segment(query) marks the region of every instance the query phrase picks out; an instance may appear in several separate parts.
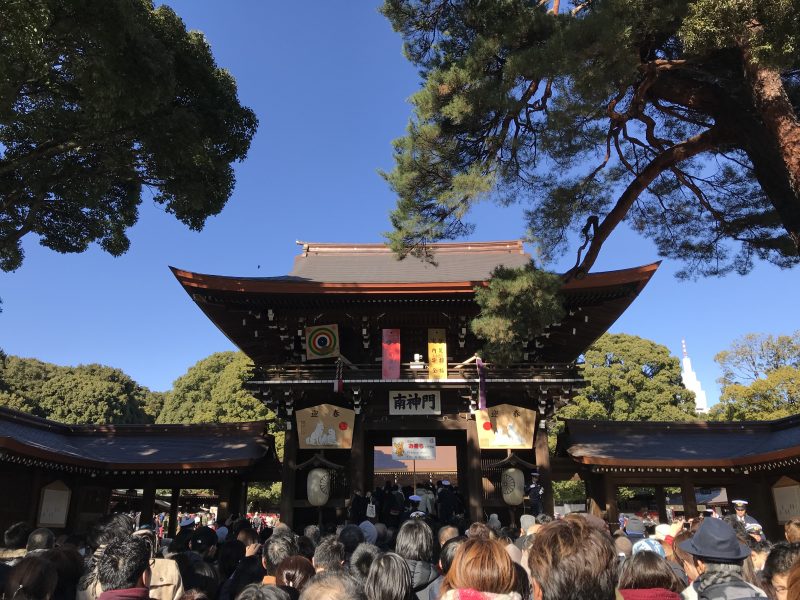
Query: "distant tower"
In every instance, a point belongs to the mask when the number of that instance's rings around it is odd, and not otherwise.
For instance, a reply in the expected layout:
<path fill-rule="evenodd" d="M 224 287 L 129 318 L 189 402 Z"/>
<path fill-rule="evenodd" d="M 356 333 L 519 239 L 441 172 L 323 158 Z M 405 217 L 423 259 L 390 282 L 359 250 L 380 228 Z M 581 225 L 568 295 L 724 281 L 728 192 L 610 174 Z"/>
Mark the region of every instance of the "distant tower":
<path fill-rule="evenodd" d="M 708 413 L 708 407 L 706 393 L 702 388 L 694 370 L 692 369 L 691 360 L 688 355 L 685 340 L 682 340 L 682 352 L 683 354 L 681 375 L 684 386 L 695 394 L 696 412 L 702 415 Z"/>

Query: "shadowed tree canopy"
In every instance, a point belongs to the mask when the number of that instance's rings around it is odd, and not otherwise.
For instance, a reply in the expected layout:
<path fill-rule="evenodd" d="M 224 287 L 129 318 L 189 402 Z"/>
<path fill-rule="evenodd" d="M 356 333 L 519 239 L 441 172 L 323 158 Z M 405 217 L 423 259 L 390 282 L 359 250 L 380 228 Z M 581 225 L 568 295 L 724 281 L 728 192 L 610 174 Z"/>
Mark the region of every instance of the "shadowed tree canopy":
<path fill-rule="evenodd" d="M 669 349 L 650 340 L 626 334 L 605 334 L 586 351 L 582 374 L 587 383 L 575 397 L 572 403 L 559 411 L 559 418 L 569 418 L 632 421 L 686 421 L 695 417 L 694 394 L 682 385 L 679 359 L 671 355 Z"/>
<path fill-rule="evenodd" d="M 207 42 L 201 32 L 188 32 L 180 18 L 165 4 L 155 8 L 152 0 L 7 0 L 0 5 L 0 270 L 13 271 L 23 263 L 22 237 L 33 233 L 44 246 L 59 252 L 82 252 L 94 241 L 112 255 L 120 255 L 129 248 L 126 230 L 136 222 L 143 193 L 193 230 L 200 230 L 209 216 L 220 213 L 235 186 L 232 162 L 244 159 L 258 124 L 253 112 L 239 103 L 234 77 L 216 65 Z"/>
<path fill-rule="evenodd" d="M 800 76 L 800 9 L 797 3 L 780 0 L 587 0 L 562 13 L 557 0 L 385 0 L 382 10 L 403 38 L 407 57 L 419 70 L 424 85 L 413 97 L 414 114 L 405 137 L 395 141 L 395 168 L 385 176 L 399 198 L 388 239 L 399 253 L 425 254 L 429 242 L 466 235 L 474 227 L 465 219 L 474 203 L 487 199 L 528 204 L 524 227 L 547 261 L 565 251 L 577 234 L 582 244 L 568 277 L 584 275 L 593 265 L 603 244 L 622 221 L 654 241 L 661 255 L 683 261 L 682 277 L 748 272 L 758 258 L 786 268 L 798 264 L 800 243 Z"/>
<path fill-rule="evenodd" d="M 722 385 L 719 403 L 711 408 L 708 418 L 722 420 L 771 420 L 797 414 L 800 409 L 800 330 L 791 335 L 748 334 L 734 341 L 729 349 L 716 354 L 715 361 L 722 367 L 723 375 L 718 381 Z"/>

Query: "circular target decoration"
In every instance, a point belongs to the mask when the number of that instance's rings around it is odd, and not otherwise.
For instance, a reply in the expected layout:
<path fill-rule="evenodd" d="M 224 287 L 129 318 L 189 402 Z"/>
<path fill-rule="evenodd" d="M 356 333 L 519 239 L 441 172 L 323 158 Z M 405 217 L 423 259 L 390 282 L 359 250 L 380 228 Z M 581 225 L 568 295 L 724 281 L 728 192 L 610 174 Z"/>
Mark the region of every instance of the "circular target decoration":
<path fill-rule="evenodd" d="M 309 357 L 316 357 L 320 358 L 338 355 L 339 344 L 338 337 L 338 327 L 334 325 L 330 326 L 324 326 L 309 328 L 307 332 L 307 347 Z"/>
<path fill-rule="evenodd" d="M 346 422 L 342 421 L 343 422 L 340 422 L 338 426 L 340 430 L 344 431 L 348 429 L 348 425 Z"/>
<path fill-rule="evenodd" d="M 492 426 L 491 422 L 487 421 L 483 423 L 483 429 L 487 431 L 491 431 L 492 430 Z"/>

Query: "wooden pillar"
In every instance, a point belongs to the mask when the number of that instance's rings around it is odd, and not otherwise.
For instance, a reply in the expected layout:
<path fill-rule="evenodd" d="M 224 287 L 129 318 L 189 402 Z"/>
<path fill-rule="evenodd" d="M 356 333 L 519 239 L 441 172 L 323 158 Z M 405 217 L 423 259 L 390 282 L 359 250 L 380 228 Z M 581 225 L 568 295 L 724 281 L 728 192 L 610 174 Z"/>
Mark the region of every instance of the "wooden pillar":
<path fill-rule="evenodd" d="M 657 504 L 659 519 L 659 523 L 669 523 L 668 518 L 666 504 L 666 499 L 664 487 L 663 485 L 655 485 L 655 499 Z"/>
<path fill-rule="evenodd" d="M 231 480 L 229 487 L 228 499 L 229 505 L 229 510 L 231 514 L 238 514 L 242 515 L 246 513 L 246 483 L 238 476 L 234 476 Z"/>
<path fill-rule="evenodd" d="M 778 518 L 772 493 L 772 485 L 774 481 L 769 481 L 766 475 L 762 475 L 758 478 L 758 482 L 754 489 L 755 493 L 755 508 L 752 512 L 748 506 L 748 513 L 751 513 L 761 524 L 764 530 L 765 535 L 770 539 L 781 539 L 784 534 L 783 527 L 779 526 Z"/>
<path fill-rule="evenodd" d="M 688 473 L 683 475 L 681 486 L 681 492 L 683 500 L 684 512 L 684 516 L 687 518 L 696 518 L 698 515 L 695 488 L 689 474 Z"/>
<path fill-rule="evenodd" d="M 542 500 L 542 509 L 545 514 L 554 515 L 554 500 L 550 459 L 547 436 L 546 421 L 542 418 L 535 433 L 535 442 L 534 440 L 536 462 L 539 475 L 539 483 L 544 487 L 544 494 Z"/>
<path fill-rule="evenodd" d="M 296 429 L 293 423 L 290 422 L 292 428 L 286 430 L 285 434 L 284 451 L 284 456 L 282 470 L 282 484 L 280 504 L 280 520 L 291 528 L 293 525 L 293 517 L 295 497 L 296 469 L 298 446 L 298 439 Z"/>
<path fill-rule="evenodd" d="M 174 538 L 177 532 L 180 489 L 178 488 L 172 488 L 171 490 L 169 519 L 169 523 L 167 537 Z"/>
<path fill-rule="evenodd" d="M 149 481 L 144 485 L 140 521 L 140 525 L 147 524 L 153 524 L 154 519 L 153 519 L 155 508 L 156 487 L 153 483 Z"/>
<path fill-rule="evenodd" d="M 364 497 L 369 490 L 366 489 L 365 480 L 366 465 L 365 462 L 365 443 L 364 420 L 362 415 L 356 415 L 350 457 L 350 470 L 349 474 L 351 491 L 359 491 Z"/>
<path fill-rule="evenodd" d="M 587 512 L 601 518 L 606 519 L 606 493 L 605 482 L 606 476 L 603 474 L 596 474 L 589 471 L 585 471 L 580 473 L 586 488 Z"/>
<path fill-rule="evenodd" d="M 36 467 L 32 467 L 33 472 L 31 479 L 30 492 L 29 515 L 28 522 L 36 526 L 38 521 L 40 502 L 42 493 L 41 489 L 44 485 L 41 470 Z"/>
<path fill-rule="evenodd" d="M 605 504 L 607 516 L 607 522 L 612 525 L 612 532 L 615 530 L 613 525 L 619 521 L 619 509 L 617 499 L 617 485 L 615 480 L 607 474 L 604 476 Z"/>
<path fill-rule="evenodd" d="M 483 508 L 483 487 L 480 457 L 480 448 L 478 439 L 477 424 L 476 420 L 472 419 L 467 421 L 467 444 L 466 448 L 467 462 L 467 491 L 469 510 L 469 517 L 472 522 L 480 521 L 484 521 Z"/>

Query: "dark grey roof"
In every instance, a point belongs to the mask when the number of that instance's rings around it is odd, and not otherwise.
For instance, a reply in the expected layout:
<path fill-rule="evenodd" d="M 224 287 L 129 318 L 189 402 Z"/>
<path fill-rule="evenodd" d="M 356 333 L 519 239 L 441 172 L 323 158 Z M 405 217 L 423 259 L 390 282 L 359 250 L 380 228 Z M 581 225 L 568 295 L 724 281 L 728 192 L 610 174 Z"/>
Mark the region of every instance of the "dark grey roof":
<path fill-rule="evenodd" d="M 295 258 L 295 264 L 290 276 L 312 281 L 336 283 L 421 283 L 479 281 L 488 280 L 493 269 L 498 266 L 519 267 L 529 263 L 532 257 L 524 252 L 521 240 L 510 241 L 446 244 L 435 244 L 431 246 L 434 264 L 410 256 L 401 260 L 386 246 L 378 244 L 321 244 L 307 243 L 303 245 L 303 252 Z"/>
<path fill-rule="evenodd" d="M 668 423 L 610 422 L 567 420 L 563 438 L 559 443 L 569 456 L 587 464 L 607 464 L 646 465 L 664 461 L 678 465 L 685 464 L 704 465 L 752 464 L 776 460 L 792 455 L 800 455 L 800 417 L 789 417 L 775 421 L 730 423 L 725 422 Z"/>
<path fill-rule="evenodd" d="M 29 455 L 59 463 L 77 464 L 98 468 L 111 468 L 126 464 L 132 467 L 173 465 L 177 468 L 218 467 L 235 464 L 240 466 L 254 463 L 271 453 L 273 440 L 265 431 L 265 423 L 214 424 L 210 425 L 132 425 L 117 426 L 64 425 L 0 407 L 0 447 L 25 455 Z"/>

